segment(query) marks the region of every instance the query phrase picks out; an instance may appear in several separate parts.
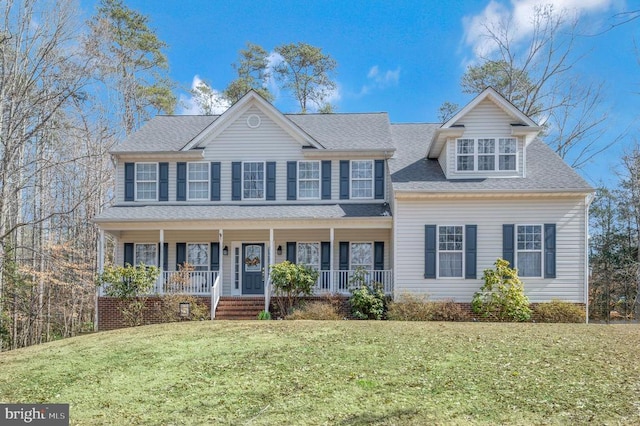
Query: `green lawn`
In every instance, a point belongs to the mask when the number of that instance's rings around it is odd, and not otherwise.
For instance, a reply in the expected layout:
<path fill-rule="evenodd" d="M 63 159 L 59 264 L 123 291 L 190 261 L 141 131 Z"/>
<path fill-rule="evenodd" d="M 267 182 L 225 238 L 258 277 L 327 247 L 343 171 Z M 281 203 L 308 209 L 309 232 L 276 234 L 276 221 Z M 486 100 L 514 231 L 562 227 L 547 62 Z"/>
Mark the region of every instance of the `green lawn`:
<path fill-rule="evenodd" d="M 218 321 L 170 324 L 99 333 L 0 354 L 0 402 L 50 402 L 71 404 L 71 424 L 163 424 L 252 424 L 339 424 L 343 425 L 372 424 L 640 424 L 640 327 L 636 325 L 607 326 L 603 325 L 379 322 L 351 321 L 329 322 L 281 321 L 222 322 Z"/>

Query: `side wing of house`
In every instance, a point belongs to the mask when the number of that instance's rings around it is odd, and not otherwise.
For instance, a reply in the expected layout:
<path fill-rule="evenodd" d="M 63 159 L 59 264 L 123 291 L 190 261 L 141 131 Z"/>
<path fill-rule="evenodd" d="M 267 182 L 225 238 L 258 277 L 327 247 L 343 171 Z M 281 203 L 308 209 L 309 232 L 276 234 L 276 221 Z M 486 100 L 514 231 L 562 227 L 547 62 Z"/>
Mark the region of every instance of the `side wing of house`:
<path fill-rule="evenodd" d="M 469 302 L 482 285 L 483 270 L 492 267 L 497 258 L 505 258 L 518 270 L 528 296 L 533 303 L 555 299 L 585 304 L 587 297 L 587 216 L 589 199 L 592 189 L 545 144 L 536 137 L 540 129 L 530 120 L 492 90 L 488 89 L 443 126 L 423 127 L 404 125 L 394 127 L 394 138 L 399 148 L 395 158 L 390 161 L 394 193 L 394 220 L 396 297 L 403 293 L 427 295 L 433 299 L 453 299 L 457 302 Z M 424 154 L 420 160 L 415 160 L 420 153 Z"/>

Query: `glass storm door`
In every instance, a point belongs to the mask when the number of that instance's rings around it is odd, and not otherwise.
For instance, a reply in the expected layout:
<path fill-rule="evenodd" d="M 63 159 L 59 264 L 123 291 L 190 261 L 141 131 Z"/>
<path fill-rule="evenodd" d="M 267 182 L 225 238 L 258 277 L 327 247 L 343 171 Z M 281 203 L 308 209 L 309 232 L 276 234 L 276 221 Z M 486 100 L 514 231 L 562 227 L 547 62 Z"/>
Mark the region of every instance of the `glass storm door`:
<path fill-rule="evenodd" d="M 242 294 L 264 294 L 264 244 L 260 243 L 249 243 L 242 245 L 243 258 L 242 267 Z"/>

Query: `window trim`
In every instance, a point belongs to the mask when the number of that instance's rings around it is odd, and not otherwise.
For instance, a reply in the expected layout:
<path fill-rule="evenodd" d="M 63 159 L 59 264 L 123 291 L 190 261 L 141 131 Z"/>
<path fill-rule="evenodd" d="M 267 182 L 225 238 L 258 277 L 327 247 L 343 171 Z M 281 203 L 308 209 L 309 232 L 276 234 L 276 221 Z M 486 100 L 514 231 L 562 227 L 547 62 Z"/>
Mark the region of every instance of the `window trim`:
<path fill-rule="evenodd" d="M 353 252 L 353 244 L 368 244 L 371 249 L 371 269 L 365 269 L 365 271 L 372 272 L 375 270 L 375 247 L 373 241 L 349 241 L 349 270 L 355 271 L 358 266 L 354 267 L 353 260 L 354 259 Z"/>
<path fill-rule="evenodd" d="M 456 280 L 465 279 L 466 263 L 465 255 L 466 253 L 466 226 L 462 224 L 436 224 L 436 279 L 451 280 Z M 460 227 L 462 236 L 462 250 L 440 250 L 440 227 Z M 458 276 L 440 276 L 440 252 L 451 253 L 460 253 L 462 261 L 461 264 L 461 274 Z"/>
<path fill-rule="evenodd" d="M 369 200 L 374 199 L 375 193 L 375 164 L 374 160 L 350 160 L 349 165 L 349 186 L 350 184 L 349 193 L 350 199 Z M 362 163 L 366 162 L 371 165 L 371 179 L 361 178 L 353 178 L 353 166 L 357 161 Z M 368 181 L 370 182 L 370 186 L 371 196 L 364 197 L 358 196 L 354 196 L 354 181 Z"/>
<path fill-rule="evenodd" d="M 194 271 L 198 271 L 197 266 L 203 266 L 205 267 L 204 271 L 210 271 L 211 267 L 211 262 L 210 255 L 211 257 L 210 248 L 210 243 L 206 242 L 201 242 L 194 241 L 190 242 L 187 242 L 185 246 L 185 262 L 194 267 Z M 207 257 L 205 265 L 197 265 L 189 262 L 189 245 L 204 245 L 206 249 Z"/>
<path fill-rule="evenodd" d="M 211 174 L 210 165 L 208 162 L 199 161 L 197 162 L 187 162 L 186 169 L 186 197 L 187 201 L 207 201 L 210 199 L 211 183 L 211 179 L 210 172 Z M 189 177 L 189 171 L 191 164 L 204 164 L 207 175 L 206 184 L 207 182 L 207 189 L 203 198 L 194 198 L 190 197 L 190 185 L 192 181 Z M 194 183 L 199 182 L 205 182 L 205 180 L 193 180 Z"/>
<path fill-rule="evenodd" d="M 159 162 L 135 162 L 134 174 L 135 192 L 134 197 L 135 201 L 159 201 Z M 155 186 L 155 196 L 153 199 L 151 198 L 140 199 L 138 196 L 138 183 L 145 183 L 154 182 Z M 156 177 L 154 181 L 148 180 L 138 180 L 138 165 L 155 165 L 155 173 Z"/>
<path fill-rule="evenodd" d="M 297 191 L 297 198 L 301 200 L 319 200 L 321 197 L 321 189 L 322 173 L 321 162 L 318 160 L 299 160 L 297 163 L 296 179 Z M 300 165 L 303 163 L 313 163 L 317 164 L 318 168 L 318 179 L 302 179 L 300 176 L 301 169 Z M 301 181 L 312 182 L 317 182 L 318 186 L 317 190 L 318 190 L 317 196 L 311 197 L 307 197 L 301 196 L 302 193 L 300 185 Z"/>
<path fill-rule="evenodd" d="M 545 268 L 545 243 L 544 224 L 536 223 L 516 223 L 514 226 L 514 261 L 515 265 L 511 266 L 518 269 L 518 275 L 527 278 L 544 278 Z M 540 250 L 520 250 L 518 247 L 518 227 L 535 226 L 540 227 Z M 540 275 L 521 275 L 521 271 L 518 267 L 519 259 L 519 252 L 530 253 L 540 252 Z"/>
<path fill-rule="evenodd" d="M 134 256 L 133 260 L 134 264 L 133 266 L 138 266 L 139 264 L 137 257 L 137 246 L 142 245 L 148 245 L 153 246 L 154 250 L 154 263 L 152 264 L 146 264 L 145 262 L 145 266 L 154 266 L 158 267 L 157 262 L 158 264 L 158 243 L 156 242 L 135 242 L 134 245 L 133 256 Z"/>
<path fill-rule="evenodd" d="M 322 254 L 321 249 L 322 251 L 321 242 L 319 241 L 300 241 L 296 242 L 296 263 L 301 264 L 303 264 L 307 266 L 311 266 L 308 264 L 300 262 L 299 249 L 300 244 L 313 244 L 317 245 L 318 251 L 318 261 L 317 265 L 313 265 L 313 266 L 317 266 L 316 270 L 319 271 L 321 270 L 322 260 Z"/>
<path fill-rule="evenodd" d="M 266 161 L 242 161 L 241 172 L 241 199 L 243 200 L 262 201 L 266 200 Z M 262 164 L 262 198 L 254 197 L 245 197 L 245 164 Z"/>
<path fill-rule="evenodd" d="M 455 172 L 464 174 L 479 173 L 483 174 L 492 173 L 508 174 L 519 172 L 519 151 L 518 146 L 519 142 L 519 138 L 510 136 L 504 137 L 493 136 L 495 137 L 479 137 L 473 138 L 467 137 L 455 138 L 454 151 Z M 479 170 L 479 161 L 481 156 L 493 156 L 494 160 L 494 169 Z M 500 169 L 500 157 L 506 155 L 515 157 L 515 169 Z M 494 152 L 489 154 L 479 153 L 479 141 L 493 140 L 494 144 Z M 500 150 L 500 140 L 513 140 L 515 143 L 515 153 L 502 153 Z M 459 154 L 458 149 L 459 141 L 473 141 L 473 153 L 467 154 Z M 474 169 L 466 170 L 459 169 L 458 159 L 463 156 L 466 157 L 472 157 Z"/>

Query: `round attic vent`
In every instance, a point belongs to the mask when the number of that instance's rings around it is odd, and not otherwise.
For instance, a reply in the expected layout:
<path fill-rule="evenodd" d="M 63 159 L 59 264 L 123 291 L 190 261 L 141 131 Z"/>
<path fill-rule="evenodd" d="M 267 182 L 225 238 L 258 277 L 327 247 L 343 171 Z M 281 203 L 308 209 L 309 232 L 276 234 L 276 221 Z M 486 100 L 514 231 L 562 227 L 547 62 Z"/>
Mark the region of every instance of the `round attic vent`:
<path fill-rule="evenodd" d="M 247 123 L 248 127 L 253 128 L 257 128 L 260 126 L 261 122 L 261 120 L 259 116 L 255 114 L 251 114 L 253 115 L 249 115 L 247 119 Z"/>

